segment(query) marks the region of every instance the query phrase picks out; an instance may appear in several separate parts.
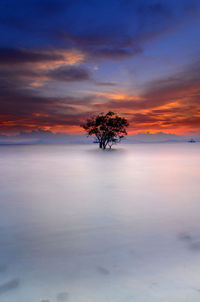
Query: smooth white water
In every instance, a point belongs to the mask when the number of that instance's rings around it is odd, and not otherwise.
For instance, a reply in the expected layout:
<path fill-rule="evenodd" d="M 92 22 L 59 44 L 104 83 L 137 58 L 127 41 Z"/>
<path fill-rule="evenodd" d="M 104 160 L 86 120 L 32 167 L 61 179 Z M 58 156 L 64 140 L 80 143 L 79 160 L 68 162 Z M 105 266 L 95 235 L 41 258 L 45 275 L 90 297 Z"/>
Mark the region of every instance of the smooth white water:
<path fill-rule="evenodd" d="M 0 146 L 0 302 L 39 302 L 43 301 L 98 302 L 200 302 L 200 144 L 182 144 L 144 144 L 118 145 L 112 152 L 98 150 L 96 145 L 60 145 Z"/>

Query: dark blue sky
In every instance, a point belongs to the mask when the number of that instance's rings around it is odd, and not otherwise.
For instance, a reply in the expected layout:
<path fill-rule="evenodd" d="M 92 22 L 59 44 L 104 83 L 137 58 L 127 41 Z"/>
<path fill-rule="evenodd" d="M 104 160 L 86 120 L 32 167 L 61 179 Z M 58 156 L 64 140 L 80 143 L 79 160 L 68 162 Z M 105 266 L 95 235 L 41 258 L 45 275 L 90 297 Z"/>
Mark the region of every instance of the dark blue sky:
<path fill-rule="evenodd" d="M 79 131 L 79 124 L 90 114 L 102 111 L 113 110 L 127 116 L 131 124 L 130 132 L 147 131 L 155 132 L 159 131 L 177 133 L 198 133 L 200 129 L 200 75 L 200 2 L 196 0 L 187 1 L 119 0 L 100 1 L 58 0 L 31 0 L 27 1 L 17 0 L 0 0 L 0 32 L 1 36 L 0 45 L 0 76 L 1 80 L 0 89 L 0 133 L 7 133 L 40 129 L 44 130 L 74 132 Z"/>

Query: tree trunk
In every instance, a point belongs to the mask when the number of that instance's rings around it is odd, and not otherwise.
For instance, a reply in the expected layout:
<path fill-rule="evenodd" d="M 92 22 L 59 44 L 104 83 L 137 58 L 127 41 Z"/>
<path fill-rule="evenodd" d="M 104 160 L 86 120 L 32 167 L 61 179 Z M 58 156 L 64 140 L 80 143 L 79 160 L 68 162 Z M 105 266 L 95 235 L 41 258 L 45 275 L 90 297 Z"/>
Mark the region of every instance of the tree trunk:
<path fill-rule="evenodd" d="M 102 149 L 106 149 L 106 144 L 103 142 L 99 142 L 99 148 Z"/>

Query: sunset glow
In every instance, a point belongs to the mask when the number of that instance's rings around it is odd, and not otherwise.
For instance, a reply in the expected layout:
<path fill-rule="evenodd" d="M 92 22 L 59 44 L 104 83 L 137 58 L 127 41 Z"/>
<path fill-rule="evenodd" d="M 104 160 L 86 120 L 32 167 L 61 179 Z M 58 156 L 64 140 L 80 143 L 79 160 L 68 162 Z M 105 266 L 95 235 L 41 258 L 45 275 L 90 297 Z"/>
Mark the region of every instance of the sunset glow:
<path fill-rule="evenodd" d="M 200 25 L 199 21 L 200 9 L 198 1 L 183 1 L 176 3 L 169 1 L 159 1 L 147 0 L 142 5 L 140 1 L 110 1 L 100 5 L 82 1 L 67 4 L 63 1 L 52 2 L 51 5 L 32 1 L 30 3 L 20 0 L 23 6 L 11 1 L 8 5 L 3 1 L 0 5 L 1 21 L 5 14 L 12 15 L 6 22 L 2 21 L 1 28 L 3 32 L 0 48 L 1 81 L 0 112 L 0 134 L 20 133 L 22 131 L 49 130 L 53 132 L 79 133 L 83 130 L 79 126 L 89 115 L 111 110 L 128 118 L 130 125 L 128 133 L 148 132 L 153 133 L 159 132 L 181 134 L 199 133 L 200 127 L 200 95 L 199 58 L 200 44 L 198 38 L 200 34 Z M 37 23 L 34 13 L 37 9 Z M 28 13 L 30 8 L 33 13 Z M 20 15 L 24 16 L 22 21 Z"/>

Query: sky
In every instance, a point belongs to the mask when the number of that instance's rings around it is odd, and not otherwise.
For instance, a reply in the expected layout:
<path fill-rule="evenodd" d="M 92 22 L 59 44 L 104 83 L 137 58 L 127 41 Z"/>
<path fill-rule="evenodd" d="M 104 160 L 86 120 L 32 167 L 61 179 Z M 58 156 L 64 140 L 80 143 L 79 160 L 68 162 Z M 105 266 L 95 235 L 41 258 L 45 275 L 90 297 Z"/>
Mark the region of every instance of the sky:
<path fill-rule="evenodd" d="M 0 0 L 0 135 L 14 135 L 47 131 L 54 133 L 81 134 L 80 125 L 90 116 L 102 112 L 113 111 L 127 118 L 130 124 L 128 134 L 147 133 L 168 133 L 180 135 L 200 135 L 200 1 L 194 0 L 91 0 Z"/>

